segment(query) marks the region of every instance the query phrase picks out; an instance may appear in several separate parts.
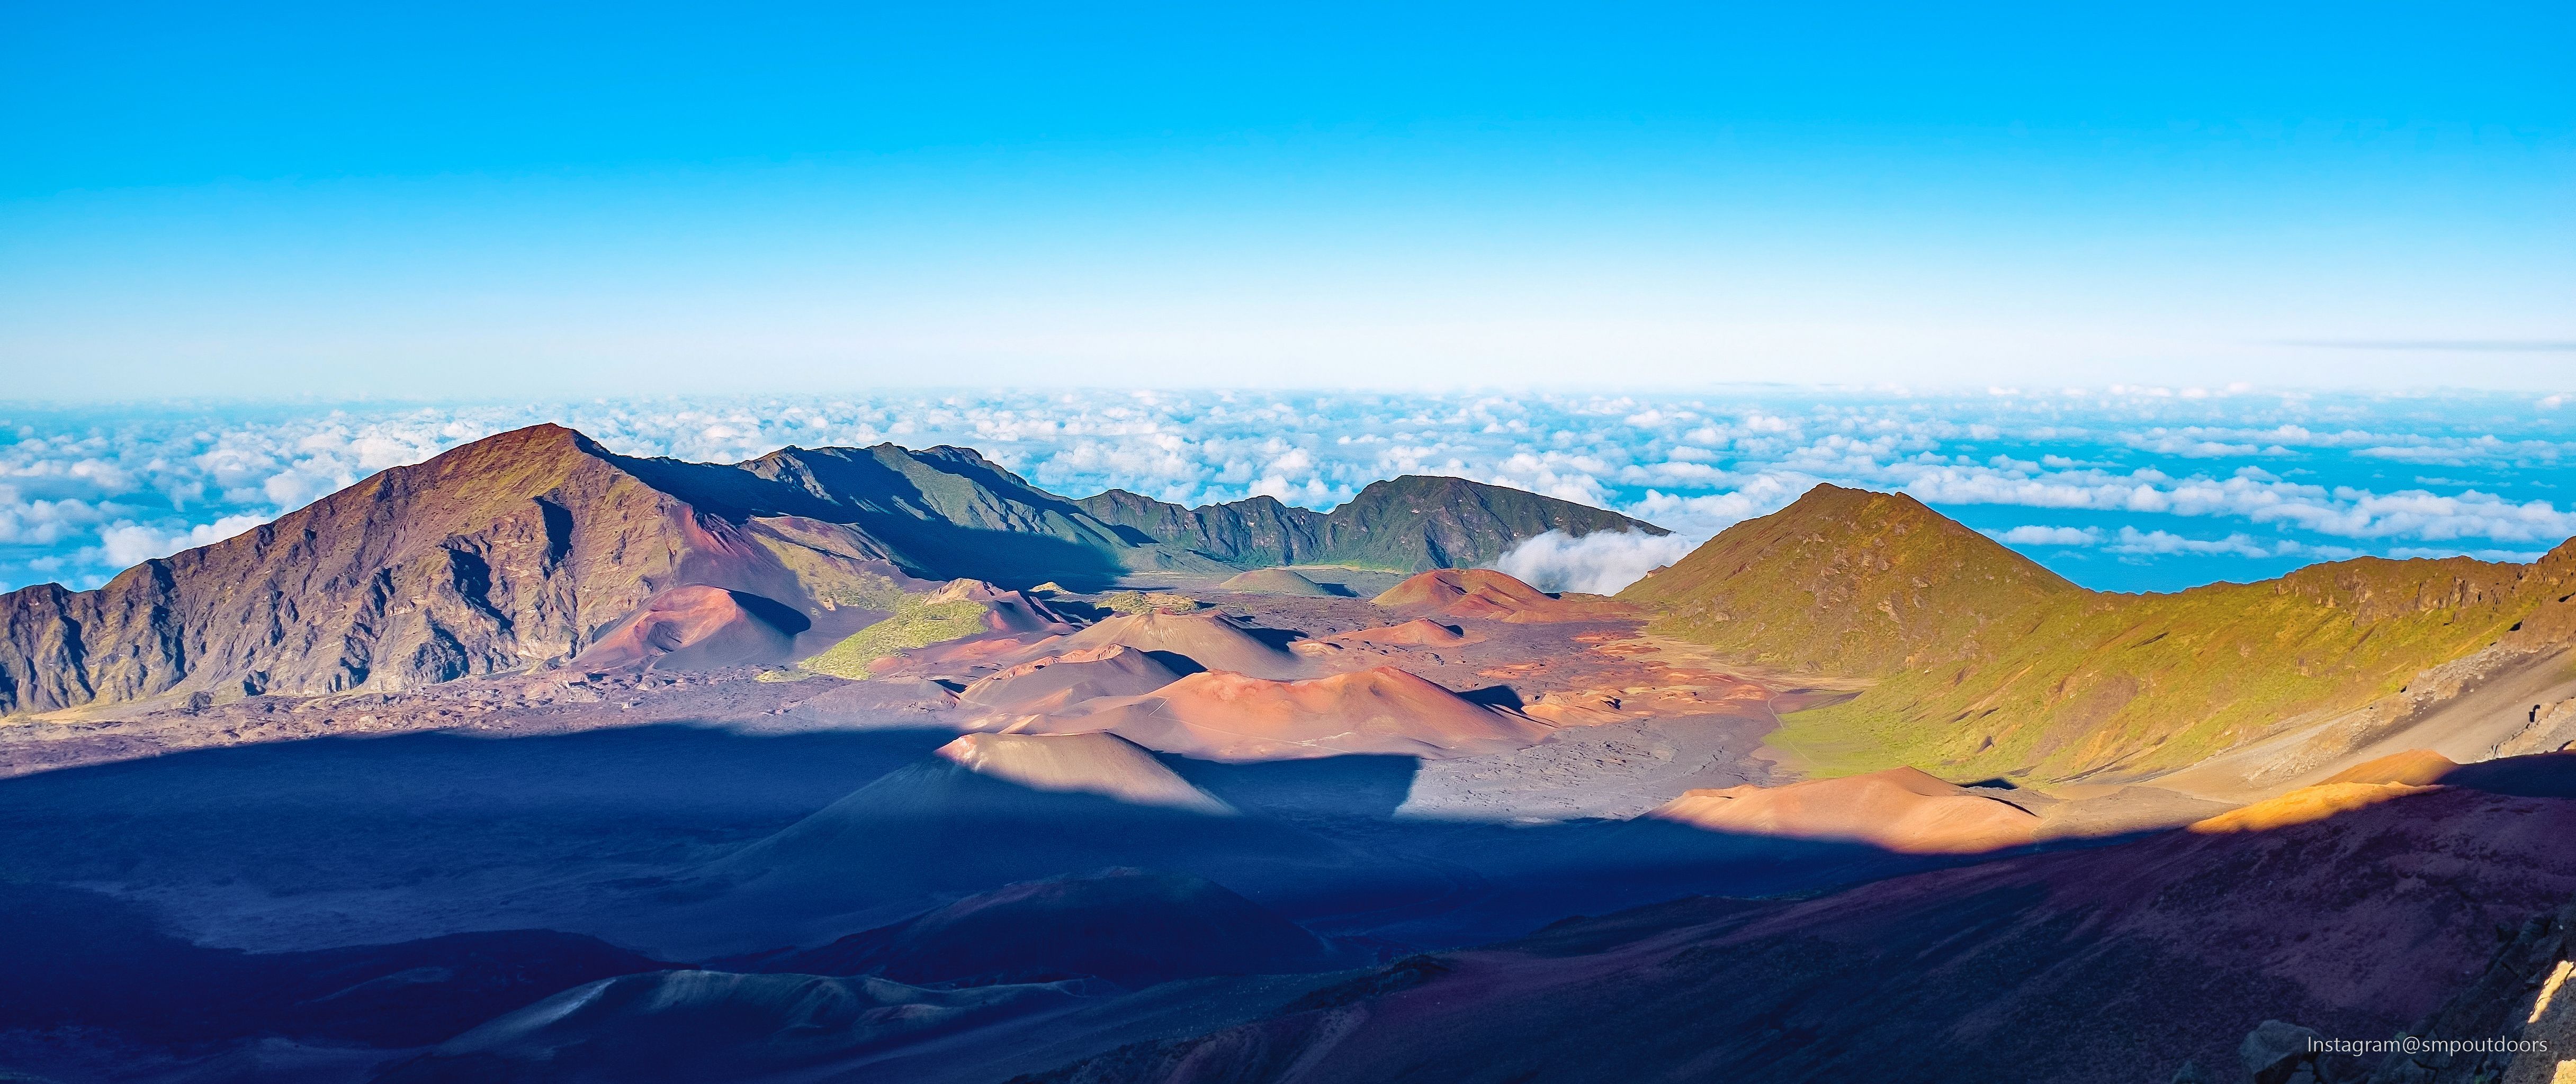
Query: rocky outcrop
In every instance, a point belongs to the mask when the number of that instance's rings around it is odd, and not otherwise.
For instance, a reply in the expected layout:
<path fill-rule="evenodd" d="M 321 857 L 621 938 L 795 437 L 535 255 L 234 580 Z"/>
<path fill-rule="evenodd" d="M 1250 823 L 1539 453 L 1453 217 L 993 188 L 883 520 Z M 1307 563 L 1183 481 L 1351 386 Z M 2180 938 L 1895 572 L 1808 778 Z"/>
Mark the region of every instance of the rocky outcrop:
<path fill-rule="evenodd" d="M 662 587 L 696 580 L 760 591 L 794 578 L 768 574 L 755 524 L 710 516 L 639 478 L 577 432 L 547 425 L 478 441 L 416 466 L 395 468 L 236 538 L 138 565 L 94 591 L 73 593 L 51 584 L 0 596 L 0 711 L 34 711 L 196 692 L 226 695 L 397 689 L 571 656 Z M 851 538 L 850 551 L 864 559 L 884 556 L 864 539 Z"/>

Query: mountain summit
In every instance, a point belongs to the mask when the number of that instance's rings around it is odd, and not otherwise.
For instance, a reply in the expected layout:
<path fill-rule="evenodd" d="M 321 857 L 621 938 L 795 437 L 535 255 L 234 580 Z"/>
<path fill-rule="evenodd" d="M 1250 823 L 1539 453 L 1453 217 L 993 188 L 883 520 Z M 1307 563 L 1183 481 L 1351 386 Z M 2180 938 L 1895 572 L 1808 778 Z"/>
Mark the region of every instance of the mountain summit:
<path fill-rule="evenodd" d="M 1629 587 L 1620 598 L 1659 610 L 1661 628 L 1768 665 L 1801 671 L 1872 677 L 1935 660 L 1970 659 L 2027 633 L 2036 614 L 2057 603 L 2089 593 L 2022 555 L 1935 512 L 1911 497 L 1821 484 L 1779 512 L 1731 527 L 1675 564 Z"/>

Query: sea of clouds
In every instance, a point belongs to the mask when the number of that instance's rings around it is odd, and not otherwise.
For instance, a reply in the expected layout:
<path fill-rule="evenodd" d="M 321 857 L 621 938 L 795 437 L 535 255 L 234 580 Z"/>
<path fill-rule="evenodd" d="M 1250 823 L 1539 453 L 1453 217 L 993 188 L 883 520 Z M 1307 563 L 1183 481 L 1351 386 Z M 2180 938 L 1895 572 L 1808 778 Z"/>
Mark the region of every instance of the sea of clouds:
<path fill-rule="evenodd" d="M 1501 564 L 1550 589 L 1612 591 L 1733 523 L 1777 510 L 1818 481 L 1906 492 L 2093 588 L 2162 591 L 2361 555 L 2529 560 L 2576 532 L 2576 408 L 2567 396 L 2479 394 L 2380 396 L 2121 387 L 1953 394 L 1753 388 L 1685 394 L 1386 394 L 1204 391 L 896 392 L 865 396 L 496 404 L 0 409 L 0 588 L 54 581 L 85 589 L 140 561 L 226 538 L 388 467 L 417 462 L 470 439 L 545 420 L 570 424 L 622 453 L 736 462 L 788 445 L 956 444 L 974 447 L 1045 488 L 1075 497 L 1116 486 L 1187 505 L 1263 495 L 1326 510 L 1372 481 L 1408 473 L 1456 474 L 1622 511 L 1676 531 L 1675 537 L 1540 538 L 1515 550 Z"/>

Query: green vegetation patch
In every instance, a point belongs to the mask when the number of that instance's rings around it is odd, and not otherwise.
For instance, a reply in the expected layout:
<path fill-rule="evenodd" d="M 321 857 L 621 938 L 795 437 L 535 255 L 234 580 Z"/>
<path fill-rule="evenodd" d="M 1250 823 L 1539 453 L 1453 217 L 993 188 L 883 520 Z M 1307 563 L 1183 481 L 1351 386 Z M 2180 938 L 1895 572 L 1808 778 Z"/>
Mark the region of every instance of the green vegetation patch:
<path fill-rule="evenodd" d="M 1974 657 L 1944 659 L 1890 674 L 1852 701 L 1789 715 L 1771 743 L 1800 756 L 1820 775 L 1850 774 L 1906 764 L 1955 778 L 2027 773 L 2039 779 L 2061 779 L 2105 769 L 2133 772 L 2182 767 L 2264 735 L 2286 720 L 2329 717 L 2395 693 L 2415 674 L 2492 642 L 2530 610 L 2532 600 L 2510 591 L 2510 569 L 2461 560 L 2400 562 L 2367 559 L 2307 569 L 2281 580 L 2248 585 L 2220 584 L 2169 595 L 2094 595 L 2034 616 L 2025 635 L 1993 639 Z"/>
<path fill-rule="evenodd" d="M 907 596 L 894 601 L 893 613 L 799 664 L 808 671 L 854 680 L 865 680 L 872 676 L 870 668 L 875 660 L 903 651 L 984 632 L 985 603 L 969 600 L 928 603 Z"/>
<path fill-rule="evenodd" d="M 1163 592 L 1145 592 L 1130 590 L 1112 593 L 1103 597 L 1100 604 L 1118 614 L 1137 614 L 1153 612 L 1191 612 L 1202 608 L 1202 603 L 1182 594 Z"/>

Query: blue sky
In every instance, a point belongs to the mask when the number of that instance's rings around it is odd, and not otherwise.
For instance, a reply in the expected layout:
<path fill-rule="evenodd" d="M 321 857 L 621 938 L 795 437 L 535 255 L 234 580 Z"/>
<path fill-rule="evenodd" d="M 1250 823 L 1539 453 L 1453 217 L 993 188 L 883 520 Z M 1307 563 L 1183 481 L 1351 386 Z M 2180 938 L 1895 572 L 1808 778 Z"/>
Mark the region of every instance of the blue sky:
<path fill-rule="evenodd" d="M 2528 557 L 2576 531 L 2569 400 L 2576 386 L 2576 16 L 2569 4 L 1848 5 L 44 5 L 0 6 L 0 584 L 95 583 L 136 560 L 225 536 L 370 473 L 508 426 L 561 419 L 629 452 L 738 460 L 787 443 L 968 442 L 1068 494 L 1116 484 L 1187 502 L 1269 493 L 1320 508 L 1396 472 L 1454 472 L 1624 509 L 1700 538 L 1822 480 L 1906 491 L 2095 587 L 2163 590 L 2358 554 Z"/>
<path fill-rule="evenodd" d="M 549 6 L 9 5 L 0 39 L 0 396 L 42 404 L 200 396 L 279 400 L 851 392 L 895 385 L 1688 388 L 1723 382 L 2161 384 L 2565 390 L 2576 360 L 2576 24 L 2566 4 L 2178 5 L 2094 13 L 2059 5 L 1467 6 Z"/>

